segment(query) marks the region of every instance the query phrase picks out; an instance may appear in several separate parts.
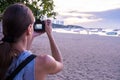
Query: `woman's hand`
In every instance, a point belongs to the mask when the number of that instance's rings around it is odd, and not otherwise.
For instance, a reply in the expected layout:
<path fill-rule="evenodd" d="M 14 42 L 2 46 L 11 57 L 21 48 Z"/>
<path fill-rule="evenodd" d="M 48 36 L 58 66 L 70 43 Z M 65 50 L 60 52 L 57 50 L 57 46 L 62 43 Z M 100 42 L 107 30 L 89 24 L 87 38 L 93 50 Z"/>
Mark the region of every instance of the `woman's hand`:
<path fill-rule="evenodd" d="M 45 20 L 45 30 L 47 34 L 47 35 L 52 33 L 52 25 L 51 20 Z"/>
<path fill-rule="evenodd" d="M 35 32 L 34 30 L 33 37 L 33 38 L 41 35 L 45 33 L 46 31 L 47 35 L 52 33 L 52 25 L 51 20 L 46 20 L 44 21 L 45 23 L 45 31 Z"/>
<path fill-rule="evenodd" d="M 34 38 L 43 34 L 46 32 L 47 34 L 48 35 L 52 33 L 52 28 L 51 24 L 52 26 L 51 20 L 45 20 L 45 31 L 35 32 L 34 30 L 33 37 Z"/>
<path fill-rule="evenodd" d="M 34 30 L 33 37 L 34 38 L 41 35 L 45 33 L 45 32 L 40 31 L 42 32 L 35 32 Z"/>

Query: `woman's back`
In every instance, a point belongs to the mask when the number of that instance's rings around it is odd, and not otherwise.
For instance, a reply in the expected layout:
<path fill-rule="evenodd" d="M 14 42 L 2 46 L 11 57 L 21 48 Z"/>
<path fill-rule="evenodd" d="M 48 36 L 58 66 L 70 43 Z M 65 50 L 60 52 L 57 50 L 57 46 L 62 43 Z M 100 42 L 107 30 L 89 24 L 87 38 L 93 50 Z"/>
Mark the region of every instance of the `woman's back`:
<path fill-rule="evenodd" d="M 34 72 L 34 64 L 35 60 L 33 60 L 25 66 L 15 77 L 14 80 L 35 80 L 34 75 L 35 77 Z M 18 57 L 14 58 L 6 74 L 6 76 L 10 75 L 12 71 L 13 72 L 15 69 L 16 68 L 17 68 L 19 64 L 29 56 L 31 55 L 31 52 L 29 51 L 23 51 Z"/>
<path fill-rule="evenodd" d="M 3 34 L 4 36 L 1 41 L 3 42 L 0 45 L 0 78 L 3 80 L 7 76 L 13 71 L 14 71 L 17 66 L 31 54 L 28 50 L 30 50 L 31 45 L 33 40 L 36 36 L 40 36 L 42 34 L 46 32 L 46 33 L 48 37 L 51 49 L 52 55 L 53 56 L 47 55 L 40 55 L 38 56 L 26 66 L 23 69 L 17 76 L 15 76 L 14 80 L 45 80 L 46 75 L 50 74 L 54 74 L 62 70 L 63 68 L 62 58 L 61 53 L 56 44 L 54 38 L 52 34 L 52 24 L 50 20 L 46 20 L 44 21 L 45 25 L 45 31 L 43 32 L 35 32 L 34 29 L 34 25 L 35 19 L 32 12 L 26 5 L 17 3 L 8 7 L 5 11 L 2 18 L 2 24 Z M 18 57 L 15 56 L 18 55 Z M 17 51 L 16 53 L 14 52 Z M 39 43 L 38 45 L 40 45 Z"/>

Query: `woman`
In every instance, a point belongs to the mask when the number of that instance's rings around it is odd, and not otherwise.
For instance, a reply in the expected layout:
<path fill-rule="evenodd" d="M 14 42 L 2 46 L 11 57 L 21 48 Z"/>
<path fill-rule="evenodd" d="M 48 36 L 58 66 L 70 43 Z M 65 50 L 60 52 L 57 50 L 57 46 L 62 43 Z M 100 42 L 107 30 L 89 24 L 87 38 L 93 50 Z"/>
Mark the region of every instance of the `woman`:
<path fill-rule="evenodd" d="M 26 6 L 22 4 L 18 3 L 11 5 L 4 11 L 2 22 L 3 30 L 3 34 L 4 36 L 0 44 L 0 79 L 3 80 L 13 72 L 17 66 L 29 56 L 31 55 L 31 52 L 29 51 L 33 38 L 45 32 L 35 33 L 33 29 L 33 25 L 35 21 L 35 19 L 31 10 Z M 62 70 L 63 66 L 61 54 L 54 40 L 52 33 L 51 23 L 50 20 L 46 20 L 45 23 L 45 31 L 48 37 L 50 44 L 51 48 L 52 56 L 48 55 L 42 55 L 38 56 L 29 63 L 15 76 L 14 80 L 45 80 L 46 75 L 49 74 L 54 74 Z"/>

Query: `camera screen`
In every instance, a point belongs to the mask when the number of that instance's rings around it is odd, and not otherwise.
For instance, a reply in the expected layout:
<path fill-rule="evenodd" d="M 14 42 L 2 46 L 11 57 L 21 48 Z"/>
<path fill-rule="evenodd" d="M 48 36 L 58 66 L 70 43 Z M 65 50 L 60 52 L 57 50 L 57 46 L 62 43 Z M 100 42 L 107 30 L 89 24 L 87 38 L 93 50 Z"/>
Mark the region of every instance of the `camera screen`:
<path fill-rule="evenodd" d="M 42 29 L 42 24 L 36 24 L 35 27 L 35 29 Z"/>

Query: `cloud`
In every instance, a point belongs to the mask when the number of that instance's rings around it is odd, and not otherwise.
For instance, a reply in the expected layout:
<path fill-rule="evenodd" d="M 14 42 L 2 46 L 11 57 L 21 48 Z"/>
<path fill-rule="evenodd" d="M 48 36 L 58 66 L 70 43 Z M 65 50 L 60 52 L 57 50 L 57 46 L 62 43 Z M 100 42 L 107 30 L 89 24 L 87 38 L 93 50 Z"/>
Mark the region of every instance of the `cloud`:
<path fill-rule="evenodd" d="M 88 12 L 85 14 L 92 14 L 96 16 L 98 18 L 99 18 L 103 19 L 96 22 L 86 23 L 84 23 L 80 24 L 82 23 L 78 24 L 85 27 L 94 27 L 107 28 L 115 28 L 113 29 L 117 28 L 120 29 L 120 8 L 116 9 L 114 9 L 100 12 Z"/>
<path fill-rule="evenodd" d="M 95 19 L 83 18 L 74 17 L 71 17 L 64 19 L 64 22 L 66 25 L 69 24 L 77 25 L 81 23 L 85 23 L 96 22 L 101 20 L 103 19 L 97 18 L 99 19 Z"/>
<path fill-rule="evenodd" d="M 60 14 L 57 17 L 57 19 L 63 20 L 65 24 L 69 24 L 78 25 L 85 27 L 90 27 L 97 28 L 95 27 L 106 28 L 120 28 L 120 0 L 54 0 L 55 4 L 55 11 L 56 11 Z"/>
<path fill-rule="evenodd" d="M 59 15 L 59 19 L 62 18 L 60 19 L 64 20 L 65 25 L 70 24 L 77 24 L 82 23 L 95 22 L 102 20 L 102 18 L 97 18 L 96 15 L 89 13 L 82 13 L 78 11 L 71 11 L 64 13 L 60 13 Z"/>
<path fill-rule="evenodd" d="M 99 17 L 101 17 L 108 20 L 120 20 L 120 8 L 116 9 L 114 9 L 100 12 L 96 12 L 92 13 L 92 12 L 88 14 L 93 14 Z"/>
<path fill-rule="evenodd" d="M 82 13 L 78 12 L 80 13 L 76 12 L 66 12 L 64 13 L 58 13 L 62 16 L 67 16 L 71 17 L 69 16 L 74 17 L 80 16 L 78 17 L 82 16 L 80 17 L 84 17 L 95 16 L 92 14 L 86 13 L 88 14 L 84 13 Z"/>
<path fill-rule="evenodd" d="M 69 11 L 65 13 L 60 14 L 59 17 L 61 17 L 62 20 L 64 20 L 64 22 L 67 26 L 67 24 L 79 25 L 85 27 L 93 27 L 108 28 L 119 28 L 120 24 L 120 8 L 116 9 L 115 9 L 99 12 L 80 12 L 75 10 Z"/>

